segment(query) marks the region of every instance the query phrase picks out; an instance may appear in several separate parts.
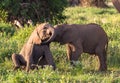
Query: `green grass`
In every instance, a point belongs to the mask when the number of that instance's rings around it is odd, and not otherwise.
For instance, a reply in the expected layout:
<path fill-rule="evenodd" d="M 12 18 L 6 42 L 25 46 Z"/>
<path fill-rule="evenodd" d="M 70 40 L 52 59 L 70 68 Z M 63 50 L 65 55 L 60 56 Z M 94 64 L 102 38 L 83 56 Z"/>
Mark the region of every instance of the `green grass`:
<path fill-rule="evenodd" d="M 22 46 L 28 38 L 30 34 L 33 30 L 35 28 L 31 27 L 27 27 L 23 29 L 12 32 L 12 36 L 11 34 L 10 36 L 11 32 L 10 28 L 8 29 L 7 29 L 9 34 L 4 33 L 0 33 L 2 34 L 0 37 L 0 83 L 119 83 L 120 81 L 120 33 L 120 14 L 113 8 L 102 9 L 96 8 L 89 8 L 73 7 L 69 7 L 68 9 L 67 7 L 63 13 L 67 18 L 64 21 L 64 23 L 68 23 L 71 24 L 76 23 L 74 24 L 79 24 L 96 23 L 102 26 L 105 31 L 108 35 L 109 39 L 109 43 L 108 47 L 107 58 L 108 71 L 106 72 L 101 72 L 97 71 L 98 69 L 98 61 L 97 57 L 92 56 L 88 56 L 90 55 L 84 53 L 81 57 L 77 63 L 76 61 L 76 67 L 72 67 L 67 59 L 66 53 L 66 49 L 65 45 L 62 45 L 62 46 L 57 43 L 51 43 L 51 49 L 57 68 L 54 72 L 50 67 L 47 67 L 44 69 L 39 68 L 39 70 L 30 71 L 30 73 L 26 73 L 25 71 L 19 70 L 14 72 L 12 69 L 13 69 L 13 65 L 11 59 L 11 54 L 15 52 L 18 53 L 20 50 Z M 10 26 L 11 28 L 12 26 L 8 24 L 7 24 L 5 24 L 2 28 Z M 6 32 L 6 29 L 4 29 L 4 32 Z"/>

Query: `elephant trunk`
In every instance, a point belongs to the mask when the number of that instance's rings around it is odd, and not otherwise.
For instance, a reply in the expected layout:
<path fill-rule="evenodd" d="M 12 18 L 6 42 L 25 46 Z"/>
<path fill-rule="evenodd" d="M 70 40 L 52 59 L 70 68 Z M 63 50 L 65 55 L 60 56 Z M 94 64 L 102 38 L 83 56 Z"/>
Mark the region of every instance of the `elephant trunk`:
<path fill-rule="evenodd" d="M 45 41 L 42 42 L 42 44 L 46 44 L 49 43 L 54 40 L 56 36 L 55 29 L 54 28 L 50 28 L 49 30 L 51 35 L 49 39 Z"/>

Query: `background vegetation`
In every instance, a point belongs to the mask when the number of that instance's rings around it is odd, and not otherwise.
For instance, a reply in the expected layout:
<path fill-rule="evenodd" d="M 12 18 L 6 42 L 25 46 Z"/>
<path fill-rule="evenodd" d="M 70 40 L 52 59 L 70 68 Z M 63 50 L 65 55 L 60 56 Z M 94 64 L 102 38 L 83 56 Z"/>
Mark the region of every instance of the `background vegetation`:
<path fill-rule="evenodd" d="M 57 23 L 59 18 L 59 22 L 61 22 L 63 20 L 64 16 L 62 15 L 62 11 L 63 11 L 67 4 L 67 0 L 1 0 L 0 3 L 0 21 L 11 21 L 11 22 L 15 20 L 19 20 L 21 23 L 24 22 L 25 22 L 30 19 L 35 23 L 38 22 L 43 22 L 47 21 L 48 23 L 48 21 L 53 23 Z"/>
<path fill-rule="evenodd" d="M 77 63 L 76 62 L 76 67 L 72 67 L 67 59 L 66 54 L 65 46 L 61 46 L 57 43 L 51 43 L 51 50 L 53 54 L 54 59 L 57 66 L 57 68 L 54 72 L 49 66 L 44 69 L 39 68 L 39 70 L 30 71 L 30 73 L 26 73 L 25 71 L 19 70 L 14 72 L 12 69 L 13 69 L 13 65 L 11 59 L 11 54 L 15 52 L 15 53 L 19 53 L 20 50 L 22 46 L 28 38 L 35 26 L 31 26 L 29 27 L 25 26 L 23 29 L 17 30 L 10 24 L 8 23 L 1 22 L 0 25 L 0 82 L 3 83 L 81 83 L 89 83 L 87 82 L 94 83 L 119 83 L 120 81 L 120 33 L 120 14 L 112 7 L 106 9 L 102 9 L 90 7 L 89 8 L 73 7 L 69 7 L 64 10 L 62 14 L 66 17 L 63 22 L 63 23 L 67 23 L 71 24 L 75 23 L 76 24 L 80 24 L 95 23 L 100 24 L 108 35 L 109 39 L 109 43 L 108 50 L 107 54 L 108 54 L 107 58 L 108 70 L 107 72 L 99 72 L 97 71 L 98 65 L 98 61 L 97 57 L 93 56 L 89 56 L 89 55 L 84 53 Z"/>

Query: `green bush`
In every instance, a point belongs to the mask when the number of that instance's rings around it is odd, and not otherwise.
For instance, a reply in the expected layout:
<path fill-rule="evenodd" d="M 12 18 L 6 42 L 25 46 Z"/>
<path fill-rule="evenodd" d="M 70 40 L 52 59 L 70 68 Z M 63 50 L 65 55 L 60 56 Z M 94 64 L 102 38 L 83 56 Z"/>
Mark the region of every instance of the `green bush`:
<path fill-rule="evenodd" d="M 60 22 L 61 19 L 61 22 L 64 17 L 62 14 L 62 12 L 67 4 L 67 1 L 65 0 L 33 0 L 35 1 L 29 0 L 24 0 L 26 1 L 20 0 L 3 0 L 1 1 L 0 2 L 0 8 L 6 10 L 8 13 L 8 20 L 12 20 L 18 18 L 16 19 L 21 19 L 22 17 L 22 21 L 26 20 L 31 19 L 35 22 L 41 22 L 48 21 L 56 23 L 56 22 Z"/>
<path fill-rule="evenodd" d="M 3 37 L 3 36 L 6 37 L 12 36 L 16 30 L 14 27 L 13 28 L 11 24 L 1 22 L 0 25 L 0 36 Z"/>
<path fill-rule="evenodd" d="M 8 12 L 4 11 L 6 10 L 0 9 L 0 22 L 6 22 L 8 16 Z"/>

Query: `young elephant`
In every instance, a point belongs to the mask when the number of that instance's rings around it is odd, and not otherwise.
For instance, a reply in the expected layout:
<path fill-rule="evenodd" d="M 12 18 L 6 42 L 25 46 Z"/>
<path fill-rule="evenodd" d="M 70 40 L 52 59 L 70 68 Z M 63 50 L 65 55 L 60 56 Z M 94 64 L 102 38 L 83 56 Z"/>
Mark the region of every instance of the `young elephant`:
<path fill-rule="evenodd" d="M 48 34 L 52 33 L 52 37 L 42 40 L 42 43 L 46 43 L 54 41 L 55 42 L 59 42 L 61 44 L 67 44 L 67 54 L 68 58 L 71 62 L 72 65 L 73 63 L 73 61 L 77 61 L 80 56 L 83 52 L 86 53 L 90 54 L 94 55 L 93 54 L 98 56 L 100 64 L 99 69 L 100 71 L 104 71 L 107 70 L 106 60 L 107 56 L 106 54 L 108 42 L 108 38 L 106 33 L 105 32 L 101 27 L 102 26 L 100 26 L 96 24 L 92 23 L 90 24 L 81 24 L 83 25 L 78 24 L 74 24 L 68 25 L 70 24 L 63 24 L 55 26 L 55 28 L 51 27 L 43 28 L 42 32 L 41 30 L 41 36 L 42 36 L 44 37 L 40 37 L 41 39 L 44 38 Z M 46 31 L 46 35 L 44 35 L 42 35 L 44 31 L 45 33 Z"/>
<path fill-rule="evenodd" d="M 32 64 L 39 65 L 43 65 L 41 66 L 46 65 L 52 65 L 55 70 L 55 63 L 54 63 L 52 55 L 49 48 L 49 44 L 45 45 L 40 45 L 41 41 L 40 37 L 40 33 L 39 32 L 41 31 L 41 27 L 48 27 L 51 25 L 47 24 L 43 23 L 44 24 L 41 24 L 36 28 L 35 29 L 32 33 L 26 44 L 25 44 L 19 54 L 15 54 L 15 52 L 12 56 L 13 63 L 15 64 L 15 68 L 13 69 L 18 69 L 19 67 L 23 65 L 23 66 L 27 67 L 26 68 L 27 73 L 31 67 Z M 44 38 L 50 37 L 50 35 L 45 35 L 48 36 Z M 41 59 L 39 62 L 40 57 Z"/>

